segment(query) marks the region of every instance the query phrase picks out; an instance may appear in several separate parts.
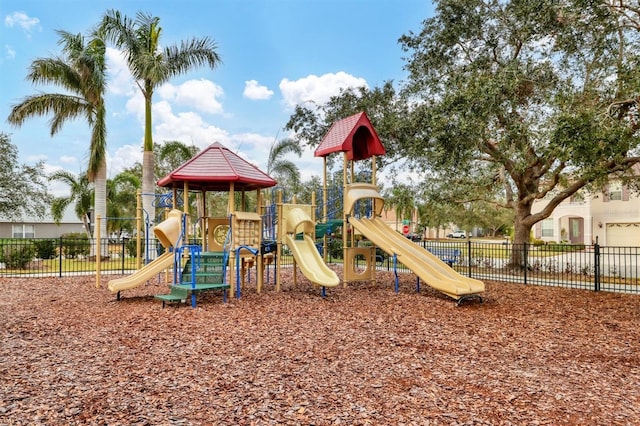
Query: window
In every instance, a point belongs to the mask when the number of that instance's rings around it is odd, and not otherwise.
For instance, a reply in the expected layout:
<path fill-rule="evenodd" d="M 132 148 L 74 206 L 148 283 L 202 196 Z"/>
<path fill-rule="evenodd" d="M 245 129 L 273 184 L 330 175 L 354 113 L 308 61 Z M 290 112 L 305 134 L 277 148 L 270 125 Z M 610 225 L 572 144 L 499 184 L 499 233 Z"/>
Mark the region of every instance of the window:
<path fill-rule="evenodd" d="M 13 238 L 35 238 L 35 226 L 27 224 L 18 224 L 16 225 L 12 225 L 12 234 Z"/>
<path fill-rule="evenodd" d="M 616 182 L 609 184 L 608 190 L 609 196 L 609 200 L 622 200 L 623 198 L 622 194 L 623 196 L 622 184 L 619 182 Z"/>
<path fill-rule="evenodd" d="M 542 221 L 541 226 L 541 236 L 544 237 L 553 237 L 554 227 L 553 219 L 549 218 Z"/>

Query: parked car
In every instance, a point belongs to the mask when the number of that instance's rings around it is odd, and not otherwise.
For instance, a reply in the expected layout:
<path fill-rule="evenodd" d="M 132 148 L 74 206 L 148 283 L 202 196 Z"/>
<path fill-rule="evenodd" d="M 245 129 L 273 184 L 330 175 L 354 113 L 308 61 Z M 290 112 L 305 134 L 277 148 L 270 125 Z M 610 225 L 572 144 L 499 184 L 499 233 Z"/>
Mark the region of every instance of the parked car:
<path fill-rule="evenodd" d="M 466 238 L 466 231 L 454 231 L 453 233 L 449 233 L 447 236 L 447 238 Z"/>
<path fill-rule="evenodd" d="M 415 242 L 418 242 L 422 240 L 421 236 L 419 234 L 415 233 L 411 233 L 407 235 L 406 236 L 406 237 Z"/>

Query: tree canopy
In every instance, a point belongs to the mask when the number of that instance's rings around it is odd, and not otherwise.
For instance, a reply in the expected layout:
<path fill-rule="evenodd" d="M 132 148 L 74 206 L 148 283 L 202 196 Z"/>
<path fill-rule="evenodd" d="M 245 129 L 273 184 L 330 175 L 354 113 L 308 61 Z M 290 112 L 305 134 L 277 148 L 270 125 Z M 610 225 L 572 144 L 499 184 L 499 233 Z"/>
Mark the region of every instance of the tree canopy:
<path fill-rule="evenodd" d="M 17 104 L 13 105 L 8 121 L 14 125 L 21 126 L 31 117 L 51 115 L 49 123 L 52 137 L 62 130 L 63 125 L 69 121 L 79 118 L 85 119 L 90 128 L 91 135 L 88 142 L 89 149 L 87 171 L 87 179 L 95 184 L 94 207 L 96 216 L 106 217 L 106 163 L 107 149 L 106 110 L 104 98 L 106 88 L 105 65 L 105 45 L 100 33 L 94 31 L 87 39 L 81 34 L 74 34 L 61 30 L 57 30 L 59 38 L 58 44 L 62 49 L 62 55 L 35 59 L 30 66 L 27 79 L 35 85 L 53 85 L 62 91 L 53 93 L 42 92 L 27 96 Z M 104 222 L 101 226 L 102 233 L 107 232 Z"/>
<path fill-rule="evenodd" d="M 0 157 L 2 161 L 0 165 L 0 215 L 5 219 L 14 221 L 19 220 L 27 216 L 41 219 L 45 217 L 51 198 L 48 192 L 46 177 L 43 170 L 43 165 L 40 161 L 35 166 L 31 166 L 18 163 L 18 148 L 11 143 L 10 136 L 0 131 Z"/>
<path fill-rule="evenodd" d="M 400 159 L 421 174 L 426 199 L 460 204 L 485 203 L 513 211 L 516 244 L 528 242 L 531 226 L 549 216 L 557 205 L 583 188 L 600 186 L 612 175 L 624 179 L 635 179 L 634 165 L 638 163 L 637 105 L 639 77 L 637 39 L 638 10 L 612 7 L 605 1 L 510 0 L 441 0 L 436 3 L 435 15 L 423 21 L 421 31 L 404 34 L 399 41 L 404 52 L 408 78 L 397 92 L 386 83 L 383 88 L 344 91 L 318 110 L 297 107 L 287 126 L 296 132 L 302 143 L 312 144 L 338 118 L 362 109 L 369 115 L 391 158 L 387 162 Z M 532 214 L 534 200 L 548 199 L 547 205 L 540 213 Z M 637 20 L 621 18 L 623 12 Z"/>

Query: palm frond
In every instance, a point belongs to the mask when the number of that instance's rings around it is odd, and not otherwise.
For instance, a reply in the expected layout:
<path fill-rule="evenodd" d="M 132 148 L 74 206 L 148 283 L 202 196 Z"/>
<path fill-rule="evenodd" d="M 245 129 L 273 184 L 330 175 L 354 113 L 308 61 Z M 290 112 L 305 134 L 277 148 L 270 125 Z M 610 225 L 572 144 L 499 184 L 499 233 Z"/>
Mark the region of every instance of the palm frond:
<path fill-rule="evenodd" d="M 171 76 L 177 76 L 195 67 L 209 66 L 212 70 L 221 64 L 221 58 L 217 51 L 218 46 L 212 39 L 206 37 L 199 39 L 192 39 L 188 41 L 183 41 L 179 47 L 175 45 L 167 46 L 164 50 L 164 54 L 165 60 L 168 66 L 168 71 Z"/>

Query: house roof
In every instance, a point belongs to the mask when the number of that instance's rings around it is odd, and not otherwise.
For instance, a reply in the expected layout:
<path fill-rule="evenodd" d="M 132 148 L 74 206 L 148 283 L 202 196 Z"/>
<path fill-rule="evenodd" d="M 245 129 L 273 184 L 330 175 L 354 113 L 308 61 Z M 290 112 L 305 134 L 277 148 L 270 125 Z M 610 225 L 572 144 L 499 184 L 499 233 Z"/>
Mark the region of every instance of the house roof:
<path fill-rule="evenodd" d="M 269 176 L 219 143 L 215 142 L 182 165 L 157 182 L 157 186 L 183 189 L 186 181 L 190 190 L 221 191 L 229 191 L 231 183 L 234 182 L 234 190 L 255 190 L 274 186 L 278 183 Z"/>
<path fill-rule="evenodd" d="M 55 221 L 52 216 L 50 207 L 49 209 L 48 207 L 43 218 L 27 215 L 21 217 L 14 220 L 0 215 L 0 223 L 32 223 L 51 224 L 55 224 Z M 75 212 L 75 203 L 70 203 L 65 209 L 59 224 L 83 224 L 82 220 L 78 218 Z"/>
<path fill-rule="evenodd" d="M 314 154 L 317 157 L 324 157 L 335 152 L 346 152 L 348 160 L 354 161 L 367 159 L 375 155 L 385 155 L 385 149 L 382 144 L 366 113 L 361 112 L 335 122 L 324 137 Z"/>

